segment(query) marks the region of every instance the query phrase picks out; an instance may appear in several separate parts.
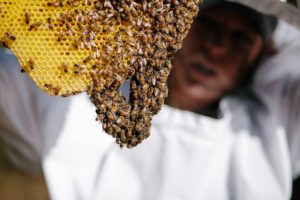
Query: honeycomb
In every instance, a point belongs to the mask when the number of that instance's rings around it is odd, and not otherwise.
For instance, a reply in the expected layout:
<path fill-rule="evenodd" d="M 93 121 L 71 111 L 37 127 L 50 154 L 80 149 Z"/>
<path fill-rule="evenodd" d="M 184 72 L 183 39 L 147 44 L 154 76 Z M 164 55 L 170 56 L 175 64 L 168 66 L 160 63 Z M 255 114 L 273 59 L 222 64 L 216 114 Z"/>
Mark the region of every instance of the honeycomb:
<path fill-rule="evenodd" d="M 97 118 L 106 132 L 116 138 L 116 142 L 121 146 L 125 145 L 129 148 L 136 146 L 149 136 L 152 116 L 159 111 L 167 94 L 167 78 L 171 68 L 170 61 L 176 51 L 181 47 L 181 43 L 188 31 L 194 17 L 198 11 L 199 0 L 125 0 L 121 1 L 113 0 L 0 0 L 0 40 L 4 46 L 10 48 L 17 57 L 22 67 L 22 72 L 26 72 L 42 90 L 51 95 L 67 97 L 82 92 L 87 92 L 96 107 Z M 120 86 L 130 78 L 131 91 L 128 102 L 119 90 Z"/>

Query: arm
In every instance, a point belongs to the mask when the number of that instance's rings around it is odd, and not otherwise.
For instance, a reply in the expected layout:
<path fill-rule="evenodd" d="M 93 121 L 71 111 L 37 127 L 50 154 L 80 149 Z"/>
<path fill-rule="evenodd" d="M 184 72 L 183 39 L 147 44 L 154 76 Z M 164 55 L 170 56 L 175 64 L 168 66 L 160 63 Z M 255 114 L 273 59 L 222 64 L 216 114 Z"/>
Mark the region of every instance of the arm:
<path fill-rule="evenodd" d="M 40 153 L 41 143 L 35 119 L 35 115 L 33 107 L 31 94 L 34 92 L 30 90 L 32 84 L 28 78 L 24 75 L 20 74 L 20 67 L 15 57 L 7 51 L 3 49 L 0 49 L 0 125 L 0 137 L 1 145 L 5 154 L 12 163 L 13 165 L 18 166 L 21 170 L 32 171 L 40 171 Z"/>
<path fill-rule="evenodd" d="M 299 134 L 300 127 L 300 108 L 299 104 L 300 100 L 300 66 L 299 62 L 300 52 L 300 33 L 296 30 L 281 23 L 278 28 L 275 34 L 275 38 L 277 45 L 279 48 L 279 53 L 275 56 L 264 63 L 262 68 L 260 68 L 255 79 L 255 88 L 259 95 L 277 117 L 278 125 L 283 128 L 286 135 L 287 145 L 288 145 L 293 173 L 294 177 L 300 174 L 300 132 Z"/>
<path fill-rule="evenodd" d="M 57 139 L 64 122 L 64 112 L 65 114 L 68 106 L 68 100 L 58 100 L 57 98 L 48 96 L 41 91 L 26 74 L 20 74 L 20 67 L 16 58 L 5 50 L 1 48 L 0 53 L 0 137 L 0 141 L 4 152 L 12 164 L 22 170 L 33 172 L 41 172 L 41 167 L 42 158 L 51 148 Z"/>

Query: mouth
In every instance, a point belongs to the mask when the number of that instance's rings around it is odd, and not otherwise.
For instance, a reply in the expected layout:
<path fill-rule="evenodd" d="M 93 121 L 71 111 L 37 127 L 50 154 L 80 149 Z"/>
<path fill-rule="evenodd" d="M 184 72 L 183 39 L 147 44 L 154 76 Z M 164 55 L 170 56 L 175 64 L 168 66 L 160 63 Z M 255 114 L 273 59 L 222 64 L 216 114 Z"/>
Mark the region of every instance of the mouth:
<path fill-rule="evenodd" d="M 192 63 L 192 65 L 191 65 L 193 69 L 194 69 L 198 72 L 206 76 L 211 77 L 216 75 L 216 71 L 213 69 L 209 67 L 201 65 L 202 64 L 196 63 Z"/>

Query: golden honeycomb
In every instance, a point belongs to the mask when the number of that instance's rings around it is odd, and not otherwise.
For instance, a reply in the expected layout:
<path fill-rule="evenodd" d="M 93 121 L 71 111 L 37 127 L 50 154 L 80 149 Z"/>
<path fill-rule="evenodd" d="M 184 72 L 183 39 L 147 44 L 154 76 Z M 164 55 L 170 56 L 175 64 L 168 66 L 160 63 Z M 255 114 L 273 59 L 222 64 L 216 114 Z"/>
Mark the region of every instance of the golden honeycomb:
<path fill-rule="evenodd" d="M 96 64 L 101 65 L 99 68 L 107 67 L 101 63 L 91 62 L 84 65 L 83 60 L 89 56 L 98 53 L 93 51 L 91 47 L 87 47 L 88 44 L 83 44 L 79 41 L 78 44 L 83 46 L 76 48 L 75 41 L 83 35 L 82 31 L 74 23 L 81 23 L 83 29 L 87 28 L 87 24 L 74 18 L 70 22 L 64 23 L 62 22 L 64 15 L 75 15 L 77 10 L 82 11 L 92 10 L 93 5 L 84 5 L 79 2 L 78 6 L 67 5 L 63 7 L 59 6 L 50 6 L 51 1 L 35 0 L 0 0 L 1 12 L 1 22 L 0 29 L 1 41 L 11 48 L 18 58 L 20 63 L 23 68 L 42 90 L 52 95 L 58 95 L 67 94 L 70 92 L 85 91 L 88 85 L 91 85 L 91 79 L 89 73 L 81 73 L 75 74 L 75 69 L 78 64 L 78 70 L 86 72 L 90 71 L 92 66 Z M 105 45 L 109 45 L 109 41 L 114 41 L 117 34 L 121 33 L 121 25 L 115 24 L 112 26 L 99 23 L 99 30 L 92 43 L 96 43 L 98 52 L 104 52 Z M 120 51 L 121 58 L 116 58 L 114 53 L 99 54 L 94 56 L 101 56 L 115 64 L 116 66 L 118 61 L 122 67 L 128 67 L 127 63 L 129 58 L 126 54 L 121 54 L 124 49 Z M 14 42 L 7 34 L 12 34 L 16 39 Z M 111 43 L 112 51 L 115 51 L 116 45 Z M 128 31 L 126 26 L 122 26 L 124 33 Z"/>
<path fill-rule="evenodd" d="M 181 47 L 181 43 L 188 31 L 194 17 L 197 13 L 199 0 L 125 0 L 121 1 L 115 0 L 0 0 L 0 40 L 4 45 L 12 50 L 17 57 L 22 67 L 22 71 L 28 73 L 38 86 L 50 95 L 63 96 L 69 96 L 85 91 L 91 96 L 91 101 L 96 105 L 97 120 L 100 120 L 105 131 L 117 139 L 118 144 L 133 147 L 149 136 L 152 116 L 158 112 L 167 94 L 166 80 L 171 68 L 170 60 L 176 51 Z M 119 88 L 127 79 L 131 79 L 131 91 L 129 101 L 119 92 Z"/>

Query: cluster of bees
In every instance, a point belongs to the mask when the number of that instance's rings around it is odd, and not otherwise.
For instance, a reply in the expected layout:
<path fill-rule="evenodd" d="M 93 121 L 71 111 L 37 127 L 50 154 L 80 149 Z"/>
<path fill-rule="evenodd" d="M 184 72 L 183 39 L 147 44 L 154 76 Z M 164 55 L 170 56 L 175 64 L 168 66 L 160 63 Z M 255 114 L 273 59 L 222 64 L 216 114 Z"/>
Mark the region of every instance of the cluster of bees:
<path fill-rule="evenodd" d="M 30 32 L 45 28 L 55 33 L 56 45 L 66 46 L 67 44 L 75 51 L 85 52 L 85 56 L 78 62 L 73 63 L 66 60 L 60 64 L 61 74 L 71 74 L 75 76 L 83 75 L 89 77 L 90 81 L 85 90 L 96 107 L 97 118 L 101 123 L 104 130 L 116 139 L 117 144 L 131 148 L 137 145 L 150 135 L 151 119 L 160 109 L 167 95 L 167 78 L 171 69 L 171 59 L 180 46 L 189 29 L 193 19 L 197 13 L 200 0 L 77 0 L 50 0 L 44 2 L 45 9 L 56 11 L 56 16 L 47 17 L 45 21 L 32 21 L 32 13 L 24 12 L 24 23 Z M 44 87 L 53 95 L 68 96 L 76 94 L 82 91 L 61 92 L 62 87 L 48 83 L 44 83 Z M 130 95 L 128 101 L 119 90 L 123 83 L 130 79 Z M 5 37 L 12 41 L 18 39 L 11 33 L 7 32 Z M 28 70 L 33 70 L 35 63 L 30 59 L 26 64 L 30 66 Z"/>
<path fill-rule="evenodd" d="M 167 95 L 167 78 L 171 69 L 171 60 L 176 50 L 180 48 L 181 42 L 186 35 L 189 29 L 193 19 L 197 12 L 199 1 L 157 1 L 124 1 L 123 5 L 112 1 L 110 12 L 107 14 L 112 16 L 116 15 L 120 16 L 120 20 L 126 21 L 131 31 L 128 35 L 134 41 L 134 45 L 130 46 L 132 50 L 130 65 L 128 67 L 132 69 L 125 79 L 131 78 L 130 86 L 131 90 L 128 104 L 125 97 L 118 90 L 122 82 L 115 78 L 112 72 L 109 76 L 113 78 L 112 83 L 99 90 L 96 88 L 100 84 L 96 77 L 93 81 L 93 89 L 91 95 L 91 99 L 97 109 L 98 119 L 102 122 L 104 130 L 109 134 L 116 138 L 117 145 L 126 145 L 129 149 L 140 143 L 149 136 L 150 132 L 152 118 L 160 109 Z M 115 14 L 114 10 L 118 11 Z"/>

